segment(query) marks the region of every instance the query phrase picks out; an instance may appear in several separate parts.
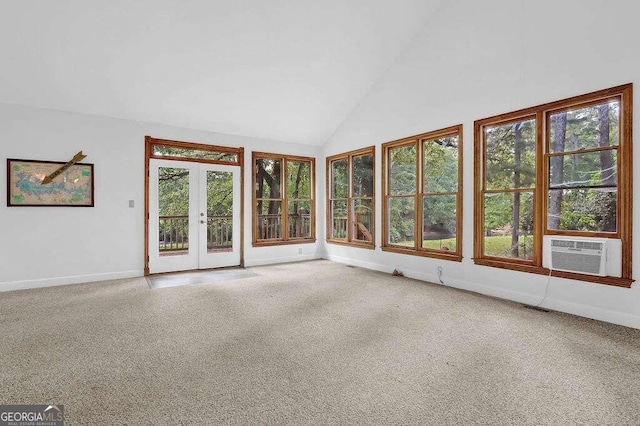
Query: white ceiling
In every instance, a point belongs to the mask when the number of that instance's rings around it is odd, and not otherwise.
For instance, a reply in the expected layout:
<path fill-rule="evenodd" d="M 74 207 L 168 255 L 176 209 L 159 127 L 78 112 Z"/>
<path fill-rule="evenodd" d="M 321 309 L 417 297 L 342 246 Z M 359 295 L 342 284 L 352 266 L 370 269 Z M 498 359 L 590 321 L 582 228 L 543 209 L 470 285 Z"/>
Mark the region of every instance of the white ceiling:
<path fill-rule="evenodd" d="M 387 68 L 425 24 L 444 0 L 58 0 L 2 0 L 0 19 L 0 102 L 160 123 L 197 129 L 316 145 L 324 143 Z"/>

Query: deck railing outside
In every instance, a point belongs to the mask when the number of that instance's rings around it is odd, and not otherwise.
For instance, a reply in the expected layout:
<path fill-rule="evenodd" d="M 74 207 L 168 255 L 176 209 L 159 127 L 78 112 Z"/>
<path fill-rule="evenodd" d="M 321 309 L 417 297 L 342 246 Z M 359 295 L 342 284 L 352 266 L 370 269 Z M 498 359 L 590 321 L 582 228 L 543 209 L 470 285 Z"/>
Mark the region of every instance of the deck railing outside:
<path fill-rule="evenodd" d="M 370 231 L 371 227 L 371 214 L 367 213 L 355 213 L 354 230 L 354 234 L 352 238 L 357 241 L 364 241 L 371 242 L 371 235 Z M 341 239 L 347 237 L 347 231 L 348 221 L 346 216 L 333 216 L 333 237 Z"/>
<path fill-rule="evenodd" d="M 159 248 L 161 253 L 170 253 L 184 251 L 188 250 L 189 244 L 188 234 L 189 228 L 189 216 L 159 216 Z M 211 251 L 216 250 L 222 250 L 231 248 L 233 243 L 233 216 L 211 216 L 207 218 L 207 249 Z"/>
<path fill-rule="evenodd" d="M 279 239 L 283 237 L 282 230 L 282 216 L 278 214 L 268 214 L 264 215 L 259 215 L 257 219 L 258 237 L 259 240 Z M 307 213 L 308 214 L 290 214 L 287 219 L 289 231 L 287 236 L 290 238 L 309 238 L 311 235 L 311 215 Z"/>

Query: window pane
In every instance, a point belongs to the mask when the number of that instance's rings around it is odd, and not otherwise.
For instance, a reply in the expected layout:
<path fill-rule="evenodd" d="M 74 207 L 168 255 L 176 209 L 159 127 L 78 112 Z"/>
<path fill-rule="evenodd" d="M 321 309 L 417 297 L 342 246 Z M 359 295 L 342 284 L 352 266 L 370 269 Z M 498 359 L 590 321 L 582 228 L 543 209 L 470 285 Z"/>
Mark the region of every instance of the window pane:
<path fill-rule="evenodd" d="M 423 146 L 424 188 L 424 192 L 457 192 L 458 188 L 458 135 L 449 137 L 432 140 L 424 141 Z"/>
<path fill-rule="evenodd" d="M 357 199 L 352 201 L 353 214 L 352 221 L 353 225 L 352 234 L 352 239 L 358 241 L 369 242 L 373 242 L 373 236 L 372 232 L 373 226 L 373 201 L 369 199 Z"/>
<path fill-rule="evenodd" d="M 238 155 L 235 153 L 230 153 L 211 151 L 195 149 L 175 147 L 159 145 L 153 145 L 153 155 L 159 157 L 164 156 L 179 157 L 183 158 L 200 159 L 214 160 L 234 162 L 238 162 Z"/>
<path fill-rule="evenodd" d="M 619 144 L 619 124 L 620 108 L 619 101 L 615 100 L 597 105 L 575 109 L 550 115 L 549 129 L 550 133 L 550 152 L 576 151 L 582 149 L 613 146 Z"/>
<path fill-rule="evenodd" d="M 501 189 L 530 188 L 535 186 L 535 151 L 536 123 L 534 119 L 495 126 L 488 126 L 484 128 L 484 133 L 486 145 L 486 158 L 485 162 L 486 172 L 486 189 L 492 190 Z"/>
<path fill-rule="evenodd" d="M 423 247 L 426 248 L 447 251 L 456 251 L 457 208 L 456 195 L 431 195 L 423 197 Z"/>
<path fill-rule="evenodd" d="M 288 214 L 288 227 L 289 231 L 288 238 L 311 238 L 311 201 L 289 201 Z"/>
<path fill-rule="evenodd" d="M 311 182 L 310 167 L 310 162 L 287 161 L 287 178 L 286 182 L 287 186 L 287 197 L 294 199 L 307 199 L 311 198 L 310 189 Z"/>
<path fill-rule="evenodd" d="M 343 160 L 338 160 L 331 163 L 332 198 L 348 198 L 348 159 Z"/>
<path fill-rule="evenodd" d="M 593 152 L 555 156 L 549 157 L 549 168 L 550 172 L 549 183 L 550 188 L 584 187 L 588 186 L 617 185 L 617 149 L 597 152 Z"/>
<path fill-rule="evenodd" d="M 390 244 L 400 245 L 414 247 L 415 239 L 415 219 L 414 215 L 415 209 L 415 201 L 413 197 L 393 197 L 389 199 L 389 209 L 388 213 L 389 227 L 388 225 L 389 233 L 388 240 Z"/>
<path fill-rule="evenodd" d="M 331 202 L 331 221 L 332 225 L 331 232 L 331 238 L 340 239 L 346 239 L 347 235 L 347 200 L 335 200 Z"/>
<path fill-rule="evenodd" d="M 610 232 L 615 233 L 617 229 L 617 189 L 588 189 L 562 189 L 549 191 L 548 229 L 557 230 L 570 230 L 596 232 Z"/>
<path fill-rule="evenodd" d="M 412 144 L 407 146 L 402 146 L 389 149 L 389 164 L 390 176 L 389 189 L 391 195 L 400 195 L 404 194 L 408 195 L 415 194 L 416 190 L 416 175 L 417 171 L 416 162 L 417 158 L 416 153 L 416 146 Z"/>
<path fill-rule="evenodd" d="M 280 187 L 281 183 L 281 160 L 269 159 L 260 159 L 258 158 L 255 165 L 256 169 L 256 198 L 281 198 L 281 191 Z"/>
<path fill-rule="evenodd" d="M 488 256 L 525 259 L 530 260 L 533 256 L 533 193 L 528 190 L 514 193 L 501 193 L 485 194 L 485 221 L 484 254 Z"/>
<path fill-rule="evenodd" d="M 257 239 L 263 240 L 274 239 L 280 239 L 283 237 L 282 232 L 282 201 L 264 200 L 258 200 L 256 209 L 257 211 L 257 228 L 258 234 Z"/>
<path fill-rule="evenodd" d="M 353 197 L 373 197 L 373 172 L 374 168 L 373 159 L 373 155 L 369 154 L 353 157 L 353 172 L 352 183 L 353 187 L 352 194 Z"/>

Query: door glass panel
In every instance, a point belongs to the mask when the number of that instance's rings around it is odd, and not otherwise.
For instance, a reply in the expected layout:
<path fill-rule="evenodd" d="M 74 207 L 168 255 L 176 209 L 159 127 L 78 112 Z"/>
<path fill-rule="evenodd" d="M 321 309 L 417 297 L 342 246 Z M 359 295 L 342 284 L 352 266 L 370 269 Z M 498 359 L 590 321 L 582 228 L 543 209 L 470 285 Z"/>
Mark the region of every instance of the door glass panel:
<path fill-rule="evenodd" d="M 281 239 L 282 237 L 282 200 L 257 200 L 257 224 L 258 240 Z"/>
<path fill-rule="evenodd" d="M 208 253 L 232 250 L 233 240 L 233 172 L 207 171 L 207 249 Z"/>
<path fill-rule="evenodd" d="M 289 201 L 288 214 L 288 218 L 289 238 L 293 239 L 296 238 L 311 238 L 311 202 L 307 200 L 296 200 L 294 201 Z"/>
<path fill-rule="evenodd" d="M 188 254 L 189 242 L 189 170 L 184 168 L 177 168 L 159 167 L 158 171 L 159 235 L 159 256 L 167 256 L 184 255 Z"/>

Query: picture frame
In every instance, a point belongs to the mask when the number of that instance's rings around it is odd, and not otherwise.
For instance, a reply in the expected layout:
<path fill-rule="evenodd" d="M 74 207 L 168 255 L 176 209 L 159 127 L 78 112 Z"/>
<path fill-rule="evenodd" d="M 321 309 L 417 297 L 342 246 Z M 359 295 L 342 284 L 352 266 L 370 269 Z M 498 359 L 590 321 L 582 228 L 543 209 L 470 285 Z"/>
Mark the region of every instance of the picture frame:
<path fill-rule="evenodd" d="M 14 159 L 8 158 L 7 163 L 7 207 L 94 207 L 94 165 L 87 163 L 77 163 L 65 168 L 66 162 Z M 43 183 L 43 179 L 48 176 L 54 178 L 48 183 Z"/>

